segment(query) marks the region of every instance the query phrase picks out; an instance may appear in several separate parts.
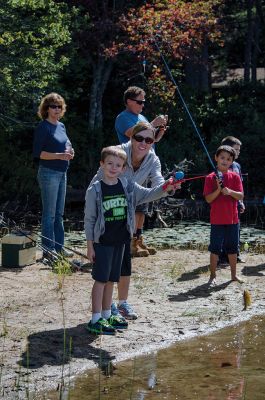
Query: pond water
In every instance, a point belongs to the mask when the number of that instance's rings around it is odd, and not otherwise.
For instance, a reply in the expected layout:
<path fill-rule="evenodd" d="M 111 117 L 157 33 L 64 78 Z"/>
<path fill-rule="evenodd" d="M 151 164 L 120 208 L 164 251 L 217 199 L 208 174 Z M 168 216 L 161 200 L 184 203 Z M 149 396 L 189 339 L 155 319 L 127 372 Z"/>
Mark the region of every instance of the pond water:
<path fill-rule="evenodd" d="M 118 400 L 160 400 L 164 399 L 195 400 L 265 400 L 265 394 L 265 317 L 258 316 L 249 321 L 217 332 L 208 336 L 204 336 L 188 341 L 178 343 L 170 347 L 151 354 L 126 361 L 118 364 L 111 368 L 104 368 L 88 372 L 86 376 L 77 379 L 72 387 L 67 389 L 60 398 L 58 392 L 49 394 L 46 399 L 54 400 L 58 398 L 76 400 L 95 399 Z"/>
<path fill-rule="evenodd" d="M 152 245 L 159 248 L 188 248 L 207 249 L 209 243 L 210 231 L 210 224 L 202 221 L 183 221 L 171 228 L 156 228 L 144 231 L 144 235 L 147 242 Z M 249 250 L 256 250 L 261 251 L 261 246 L 265 246 L 265 230 L 257 229 L 250 226 L 241 226 L 241 237 L 242 249 L 247 241 L 249 245 Z M 84 231 L 70 231 L 66 233 L 66 244 L 69 246 L 86 246 L 86 241 Z"/>

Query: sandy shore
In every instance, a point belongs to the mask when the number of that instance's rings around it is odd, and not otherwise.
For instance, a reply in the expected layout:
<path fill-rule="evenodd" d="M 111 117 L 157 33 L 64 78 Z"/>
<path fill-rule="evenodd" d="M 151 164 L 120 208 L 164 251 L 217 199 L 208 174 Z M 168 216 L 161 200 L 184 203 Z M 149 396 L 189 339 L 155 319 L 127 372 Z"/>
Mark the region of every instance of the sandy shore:
<path fill-rule="evenodd" d="M 1 384 L 0 399 L 26 399 L 29 392 L 34 393 L 56 387 L 60 384 L 62 375 L 66 370 L 73 378 L 87 369 L 97 367 L 100 362 L 118 361 L 167 346 L 176 341 L 182 340 L 207 333 L 249 318 L 254 315 L 265 313 L 265 271 L 264 254 L 246 253 L 246 264 L 238 264 L 238 273 L 246 282 L 242 285 L 230 281 L 230 267 L 223 267 L 218 270 L 217 287 L 207 289 L 209 253 L 192 250 L 164 250 L 149 258 L 134 259 L 130 300 L 139 314 L 139 319 L 129 323 L 128 331 L 120 332 L 114 337 L 96 337 L 88 334 L 85 328 L 91 312 L 91 303 L 90 294 L 92 283 L 90 273 L 77 272 L 65 277 L 52 273 L 51 268 L 40 263 L 20 268 L 0 268 L 1 287 L 0 332 L 1 366 L 0 379 Z M 248 289 L 252 298 L 252 305 L 244 312 L 243 307 L 243 289 Z"/>

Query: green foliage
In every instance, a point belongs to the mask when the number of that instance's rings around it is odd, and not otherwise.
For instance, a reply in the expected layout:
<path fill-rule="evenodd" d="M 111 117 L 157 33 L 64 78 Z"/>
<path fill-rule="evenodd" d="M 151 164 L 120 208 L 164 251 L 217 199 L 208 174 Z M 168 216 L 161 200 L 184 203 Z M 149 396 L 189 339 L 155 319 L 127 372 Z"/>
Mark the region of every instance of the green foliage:
<path fill-rule="evenodd" d="M 11 104 L 15 107 L 14 103 L 22 105 L 24 101 L 31 105 L 32 99 L 36 100 L 47 86 L 58 77 L 58 72 L 62 70 L 69 60 L 61 51 L 63 46 L 70 41 L 69 19 L 62 4 L 52 0 L 40 1 L 6 0 L 0 2 L 0 53 L 1 57 L 0 90 L 1 103 L 2 107 L 7 103 Z"/>
<path fill-rule="evenodd" d="M 36 187 L 35 174 L 32 161 L 32 147 L 33 129 L 37 122 L 35 116 L 40 98 L 51 85 L 58 80 L 58 75 L 68 63 L 68 58 L 64 52 L 64 46 L 72 40 L 69 28 L 70 18 L 66 11 L 65 5 L 52 0 L 0 0 L 0 54 L 1 60 L 0 83 L 0 144 L 1 148 L 0 157 L 1 174 L 0 181 L 0 192 L 2 200 L 30 195 Z"/>
<path fill-rule="evenodd" d="M 147 91 L 147 102 L 144 113 L 150 120 L 160 113 L 168 113 L 170 129 L 156 148 L 164 169 L 170 169 L 185 158 L 195 164 L 190 167 L 189 173 L 208 173 L 211 169 L 204 152 L 187 116 L 174 92 L 175 88 L 164 75 L 161 60 L 154 48 L 149 45 L 150 57 L 136 27 L 140 25 L 149 41 L 150 35 L 149 26 L 154 26 L 153 14 L 159 18 L 159 1 L 155 10 L 147 9 L 148 13 L 140 12 L 141 20 L 137 20 L 138 13 L 130 14 L 134 25 L 130 35 L 142 46 L 142 52 L 118 53 L 110 77 L 103 82 L 104 67 L 99 79 L 94 79 L 99 65 L 98 59 L 106 56 L 107 45 L 111 49 L 112 41 L 129 45 L 119 23 L 121 14 L 127 12 L 129 6 L 143 11 L 150 2 L 146 2 L 144 7 L 141 1 L 117 2 L 81 0 L 68 2 L 52 0 L 0 0 L 0 53 L 1 59 L 0 82 L 0 191 L 1 201 L 14 199 L 39 204 L 39 190 L 36 181 L 36 169 L 33 165 L 32 154 L 33 131 L 37 123 L 36 112 L 40 97 L 49 91 L 57 91 L 65 97 L 67 104 L 67 112 L 63 121 L 72 140 L 76 155 L 69 170 L 69 184 L 78 189 L 85 189 L 98 167 L 101 147 L 118 142 L 113 128 L 115 117 L 123 108 L 122 96 L 125 89 L 133 83 L 142 87 Z M 264 85 L 248 86 L 236 83 L 208 94 L 195 94 L 182 84 L 185 77 L 181 56 L 177 61 L 173 56 L 171 46 L 165 46 L 166 57 L 191 112 L 203 136 L 212 157 L 223 137 L 231 134 L 238 137 L 243 143 L 240 159 L 243 171 L 249 173 L 248 187 L 250 196 L 263 196 L 265 191 L 264 176 L 264 155 L 262 139 L 264 135 Z M 177 25 L 182 34 L 189 32 L 188 42 L 194 44 L 191 39 L 198 39 L 198 46 L 203 40 L 203 30 L 208 16 L 206 29 L 213 41 L 218 40 L 218 26 L 213 18 L 218 1 L 192 2 L 179 2 L 184 6 L 178 10 L 175 0 L 160 2 L 164 8 L 163 15 L 167 16 L 161 26 L 171 28 L 163 33 L 166 39 L 174 32 L 174 24 L 181 18 L 182 24 Z M 244 36 L 239 28 L 246 15 L 243 0 L 239 4 L 226 0 L 224 11 L 227 18 L 221 21 L 226 27 L 226 45 L 224 51 L 214 46 L 214 66 L 232 66 L 235 55 L 236 63 L 243 59 Z M 94 108 L 94 120 L 100 120 L 102 102 L 103 126 L 97 129 L 89 129 L 92 105 Z M 184 55 L 187 49 L 184 35 L 181 42 L 173 35 L 177 50 L 182 43 Z M 142 74 L 142 60 L 146 55 L 146 76 Z M 202 32 L 197 34 L 193 22 L 197 19 L 197 28 L 202 27 Z M 201 182 L 198 186 L 198 193 L 202 193 Z M 238 41 L 240 39 L 240 51 L 237 51 Z M 233 18 L 228 17 L 229 9 Z M 131 28 L 127 21 L 126 28 Z M 200 11 L 198 7 L 204 3 Z M 229 31 L 231 24 L 234 29 Z"/>

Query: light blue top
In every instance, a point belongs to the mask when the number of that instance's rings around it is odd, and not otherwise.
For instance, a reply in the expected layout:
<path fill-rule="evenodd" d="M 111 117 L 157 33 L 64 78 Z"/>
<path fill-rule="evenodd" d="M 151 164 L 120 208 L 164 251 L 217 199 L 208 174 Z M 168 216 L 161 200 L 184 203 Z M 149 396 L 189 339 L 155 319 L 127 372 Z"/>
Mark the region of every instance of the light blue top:
<path fill-rule="evenodd" d="M 135 125 L 140 122 L 148 122 L 148 120 L 142 114 L 138 114 L 138 115 L 126 110 L 124 110 L 116 117 L 115 124 L 115 128 L 118 138 L 120 144 L 128 142 L 129 138 L 124 134 L 127 130 Z"/>

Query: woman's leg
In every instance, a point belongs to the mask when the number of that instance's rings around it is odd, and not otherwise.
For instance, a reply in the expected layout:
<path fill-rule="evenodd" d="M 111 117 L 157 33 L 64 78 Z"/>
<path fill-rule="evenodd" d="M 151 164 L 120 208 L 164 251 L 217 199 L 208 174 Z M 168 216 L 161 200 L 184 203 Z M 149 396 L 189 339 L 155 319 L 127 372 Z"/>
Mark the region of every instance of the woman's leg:
<path fill-rule="evenodd" d="M 57 252 L 61 251 L 64 244 L 64 228 L 63 219 L 65 203 L 66 189 L 66 184 L 67 180 L 66 177 L 66 173 L 62 173 L 58 189 L 55 217 L 54 226 L 55 248 Z"/>
<path fill-rule="evenodd" d="M 55 245 L 54 241 L 55 239 L 54 232 L 54 228 L 56 209 L 58 190 L 60 182 L 60 178 L 58 176 L 57 171 L 52 170 L 47 168 L 40 167 L 38 173 L 38 180 L 41 192 L 42 204 L 42 219 L 41 223 L 42 237 L 42 245 L 49 250 L 55 250 Z"/>

